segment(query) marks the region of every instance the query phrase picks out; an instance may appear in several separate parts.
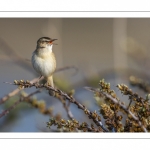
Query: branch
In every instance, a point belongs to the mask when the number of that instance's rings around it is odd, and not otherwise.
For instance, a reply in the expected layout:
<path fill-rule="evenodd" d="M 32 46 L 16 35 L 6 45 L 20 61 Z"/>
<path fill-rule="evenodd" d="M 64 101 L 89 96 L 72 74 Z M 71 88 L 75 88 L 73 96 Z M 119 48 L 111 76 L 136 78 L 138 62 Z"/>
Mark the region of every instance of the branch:
<path fill-rule="evenodd" d="M 149 132 L 147 130 L 138 118 L 138 117 L 135 116 L 126 106 L 121 103 L 121 101 L 119 101 L 111 96 L 111 95 L 108 94 L 98 90 L 91 87 L 85 87 L 85 89 L 86 89 L 93 92 L 98 92 L 104 96 L 105 97 L 109 99 L 114 103 L 118 105 L 119 105 L 119 107 L 123 109 L 126 113 L 131 115 L 134 120 L 138 122 L 139 126 L 143 129 L 144 132 Z"/>
<path fill-rule="evenodd" d="M 27 82 L 20 80 L 22 81 L 17 81 L 13 84 L 16 85 L 17 85 L 21 87 L 28 88 L 33 87 L 40 88 L 44 88 L 50 92 L 48 93 L 54 92 L 56 93 L 55 96 L 57 99 L 57 94 L 62 96 L 65 99 L 63 100 L 67 100 L 71 103 L 74 103 L 77 107 L 78 105 L 78 108 L 84 111 L 86 115 L 87 114 L 90 120 L 91 118 L 93 121 L 97 126 L 102 128 L 104 132 L 108 132 L 108 130 L 104 128 L 101 121 L 100 116 L 94 112 L 93 113 L 86 108 L 86 107 L 75 100 L 75 98 L 74 98 L 71 96 L 70 96 L 59 89 L 54 88 L 50 86 L 45 85 L 37 83 L 30 83 L 29 81 L 25 81 Z M 14 83 L 10 83 L 8 84 L 12 84 Z"/>
<path fill-rule="evenodd" d="M 19 89 L 18 88 L 12 91 L 0 99 L 0 105 L 6 101 L 12 96 L 16 95 L 18 93 L 25 88 L 21 87 L 23 88 Z M 55 73 L 69 69 L 73 69 L 72 68 L 76 70 L 77 73 L 78 68 L 77 68 L 74 66 L 67 66 L 62 68 L 56 69 Z M 30 81 L 32 83 L 33 83 L 39 80 L 39 78 L 35 78 Z M 40 81 L 42 79 L 41 77 Z"/>
<path fill-rule="evenodd" d="M 32 68 L 30 64 L 26 62 L 24 58 L 18 54 L 15 50 L 10 47 L 4 39 L 0 38 L 0 43 L 1 51 L 3 51 L 11 60 L 12 58 L 12 60 L 16 65 L 20 66 L 24 69 L 30 72 L 31 72 Z"/>
<path fill-rule="evenodd" d="M 69 108 L 69 105 L 66 105 L 66 101 L 64 101 L 61 97 L 59 98 L 60 102 L 64 105 L 63 106 L 67 113 L 68 117 L 68 118 L 72 120 L 74 118 L 72 113 Z"/>
<path fill-rule="evenodd" d="M 24 88 L 23 87 L 20 89 L 18 88 L 12 91 L 0 99 L 0 104 L 4 103 L 6 101 L 12 96 L 16 95 L 19 91 L 23 90 Z M 36 82 L 38 79 L 39 78 L 35 78 L 29 82 L 33 83 Z"/>
<path fill-rule="evenodd" d="M 55 69 L 57 70 L 53 73 L 55 73 L 66 70 L 71 69 L 75 69 L 75 73 L 74 73 L 75 75 L 78 71 L 78 68 L 74 66 L 66 66 L 66 67 Z"/>
<path fill-rule="evenodd" d="M 40 92 L 40 90 L 38 90 L 34 92 L 25 97 L 22 97 L 11 106 L 7 109 L 3 111 L 0 115 L 0 118 L 4 116 L 10 112 L 12 110 L 20 103 L 23 101 L 26 101 L 24 100 L 28 99 L 35 94 Z"/>
<path fill-rule="evenodd" d="M 77 130 L 77 131 L 79 130 L 84 132 L 88 131 L 89 132 L 102 132 L 101 128 L 99 127 L 98 129 L 93 126 L 95 125 L 91 124 L 91 128 L 86 122 L 84 122 L 80 124 L 79 123 L 78 121 L 74 119 L 72 120 L 67 120 L 67 121 L 63 119 L 62 119 L 58 121 L 52 118 L 48 123 L 47 121 L 47 127 L 51 128 L 50 127 L 53 125 L 58 127 L 56 128 L 63 130 L 61 131 L 65 132 L 63 131 L 68 132 L 72 131 L 73 132 Z"/>

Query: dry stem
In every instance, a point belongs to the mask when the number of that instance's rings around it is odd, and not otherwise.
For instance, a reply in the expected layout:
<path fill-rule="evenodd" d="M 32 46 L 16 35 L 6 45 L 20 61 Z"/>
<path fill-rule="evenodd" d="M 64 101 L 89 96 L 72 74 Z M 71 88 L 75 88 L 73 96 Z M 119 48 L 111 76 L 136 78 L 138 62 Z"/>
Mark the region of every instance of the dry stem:
<path fill-rule="evenodd" d="M 119 107 L 123 109 L 126 113 L 131 115 L 134 120 L 138 122 L 139 126 L 143 129 L 144 132 L 149 132 L 147 130 L 141 122 L 138 117 L 135 116 L 126 106 L 121 103 L 121 101 L 118 101 L 118 100 L 114 98 L 110 95 L 104 92 L 98 90 L 91 87 L 85 87 L 85 89 L 86 89 L 93 92 L 98 92 L 102 94 L 104 96 L 109 99 L 114 103 L 118 105 L 119 105 Z"/>
<path fill-rule="evenodd" d="M 26 100 L 27 99 L 28 99 L 35 94 L 40 92 L 40 90 L 38 90 L 34 92 L 25 97 L 19 97 L 21 98 L 17 101 L 11 106 L 7 109 L 3 111 L 0 115 L 0 118 L 4 116 L 10 112 L 12 110 L 21 102 Z"/>

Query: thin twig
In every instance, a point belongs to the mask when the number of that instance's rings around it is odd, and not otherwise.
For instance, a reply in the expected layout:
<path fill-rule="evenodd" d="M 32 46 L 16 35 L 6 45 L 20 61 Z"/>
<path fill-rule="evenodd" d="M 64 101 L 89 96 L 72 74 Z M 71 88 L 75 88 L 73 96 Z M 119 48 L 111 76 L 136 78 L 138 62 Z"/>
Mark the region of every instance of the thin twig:
<path fill-rule="evenodd" d="M 11 97 L 15 95 L 19 92 L 24 89 L 23 87 L 20 89 L 18 88 L 12 91 L 0 99 L 0 104 L 4 103 L 6 101 Z M 39 78 L 35 78 L 29 82 L 33 83 L 36 82 L 38 79 Z"/>
<path fill-rule="evenodd" d="M 21 98 L 17 101 L 11 106 L 7 109 L 3 111 L 0 115 L 0 118 L 4 116 L 10 112 L 12 110 L 20 103 L 23 101 L 26 101 L 24 100 L 28 99 L 35 94 L 40 92 L 40 90 L 38 90 L 34 92 L 25 97 L 19 97 Z"/>
<path fill-rule="evenodd" d="M 67 112 L 68 118 L 72 120 L 74 118 L 72 113 L 69 108 L 70 107 L 66 105 L 66 100 L 65 103 L 62 103 L 64 108 L 65 108 L 66 112 Z"/>
<path fill-rule="evenodd" d="M 66 101 L 63 101 L 65 100 L 61 97 L 59 97 L 60 102 L 64 105 L 63 106 L 67 113 L 68 117 L 68 118 L 72 120 L 74 118 L 72 113 L 69 108 L 69 105 L 66 105 Z"/>
<path fill-rule="evenodd" d="M 67 66 L 65 67 L 64 67 L 56 69 L 57 70 L 53 73 L 55 73 L 66 70 L 71 69 L 75 69 L 75 73 L 74 73 L 75 75 L 78 71 L 78 68 L 74 66 Z"/>
<path fill-rule="evenodd" d="M 118 131 L 117 130 L 118 124 L 117 116 L 117 113 L 115 109 L 114 111 L 114 116 L 113 120 L 116 124 L 116 129 L 114 126 L 112 130 L 114 132 Z"/>
<path fill-rule="evenodd" d="M 7 44 L 8 41 L 3 40 L 5 39 L 0 38 L 0 43 L 1 51 L 3 51 L 16 65 L 20 66 L 24 69 L 30 72 L 31 72 L 32 68 L 30 64 L 26 62 L 24 58 L 20 55 L 11 47 Z"/>
<path fill-rule="evenodd" d="M 130 107 L 132 102 L 132 99 L 130 99 L 129 104 L 127 108 L 129 110 Z"/>

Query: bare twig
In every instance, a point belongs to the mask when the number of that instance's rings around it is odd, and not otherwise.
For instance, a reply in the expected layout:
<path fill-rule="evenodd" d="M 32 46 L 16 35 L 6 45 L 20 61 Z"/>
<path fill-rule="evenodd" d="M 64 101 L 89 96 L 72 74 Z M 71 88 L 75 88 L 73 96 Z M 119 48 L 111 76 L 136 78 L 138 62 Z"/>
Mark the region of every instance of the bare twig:
<path fill-rule="evenodd" d="M 23 86 L 21 89 L 18 88 L 12 91 L 0 99 L 0 104 L 4 103 L 6 101 L 11 97 L 15 95 L 22 90 L 23 90 Z M 38 79 L 39 78 L 35 78 L 29 82 L 33 83 L 36 82 Z"/>
<path fill-rule="evenodd" d="M 68 118 L 72 120 L 74 118 L 72 113 L 69 108 L 69 105 L 66 105 L 66 101 L 65 101 L 60 97 L 59 99 L 63 105 L 63 106 L 67 113 L 68 117 Z"/>
<path fill-rule="evenodd" d="M 0 118 L 4 116 L 10 112 L 12 110 L 20 103 L 23 101 L 26 101 L 24 100 L 28 99 L 35 94 L 40 92 L 40 90 L 38 90 L 34 92 L 25 97 L 19 97 L 21 98 L 17 101 L 11 106 L 7 109 L 3 111 L 0 115 Z"/>
<path fill-rule="evenodd" d="M 132 99 L 130 99 L 129 104 L 127 108 L 129 110 L 130 107 L 132 102 Z"/>
<path fill-rule="evenodd" d="M 17 53 L 15 53 L 17 52 L 6 43 L 4 39 L 0 38 L 0 45 L 1 49 L 8 57 L 12 59 L 12 60 L 16 65 L 20 66 L 26 70 L 30 72 L 31 72 L 32 68 L 30 64 L 26 62 L 24 58 Z"/>
<path fill-rule="evenodd" d="M 139 126 L 143 129 L 144 132 L 147 132 L 147 130 L 141 122 L 138 117 L 137 117 L 129 110 L 128 109 L 126 106 L 121 103 L 121 101 L 118 101 L 118 100 L 114 98 L 110 95 L 106 93 L 91 87 L 85 87 L 85 89 L 86 89 L 93 92 L 99 92 L 100 93 L 105 97 L 109 99 L 114 103 L 118 105 L 119 105 L 119 107 L 123 109 L 126 113 L 131 115 L 134 120 L 138 122 Z"/>
<path fill-rule="evenodd" d="M 74 66 L 67 66 L 62 68 L 56 69 L 57 70 L 53 73 L 57 73 L 57 72 L 66 70 L 70 69 L 74 69 L 75 71 L 76 72 L 72 75 L 74 75 L 78 72 L 78 68 Z"/>
<path fill-rule="evenodd" d="M 75 75 L 78 71 L 78 68 L 74 66 L 67 66 L 65 67 L 56 69 L 56 71 L 54 73 L 66 70 L 71 69 L 75 69 L 75 73 L 74 73 Z"/>
<path fill-rule="evenodd" d="M 69 118 L 72 119 L 74 118 L 72 113 L 69 107 L 69 104 L 67 107 L 66 103 L 64 107 L 66 111 Z"/>

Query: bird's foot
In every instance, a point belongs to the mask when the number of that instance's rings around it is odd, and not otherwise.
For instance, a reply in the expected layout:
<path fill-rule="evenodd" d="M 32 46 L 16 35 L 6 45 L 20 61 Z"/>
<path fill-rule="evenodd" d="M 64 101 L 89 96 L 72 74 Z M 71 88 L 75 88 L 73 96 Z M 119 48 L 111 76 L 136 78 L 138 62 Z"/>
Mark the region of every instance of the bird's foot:
<path fill-rule="evenodd" d="M 49 95 L 54 97 L 55 95 L 55 91 L 49 90 Z M 54 88 L 51 84 L 47 82 L 48 83 L 43 84 L 46 86 Z"/>
<path fill-rule="evenodd" d="M 55 97 L 55 91 L 49 91 L 49 95 Z"/>

